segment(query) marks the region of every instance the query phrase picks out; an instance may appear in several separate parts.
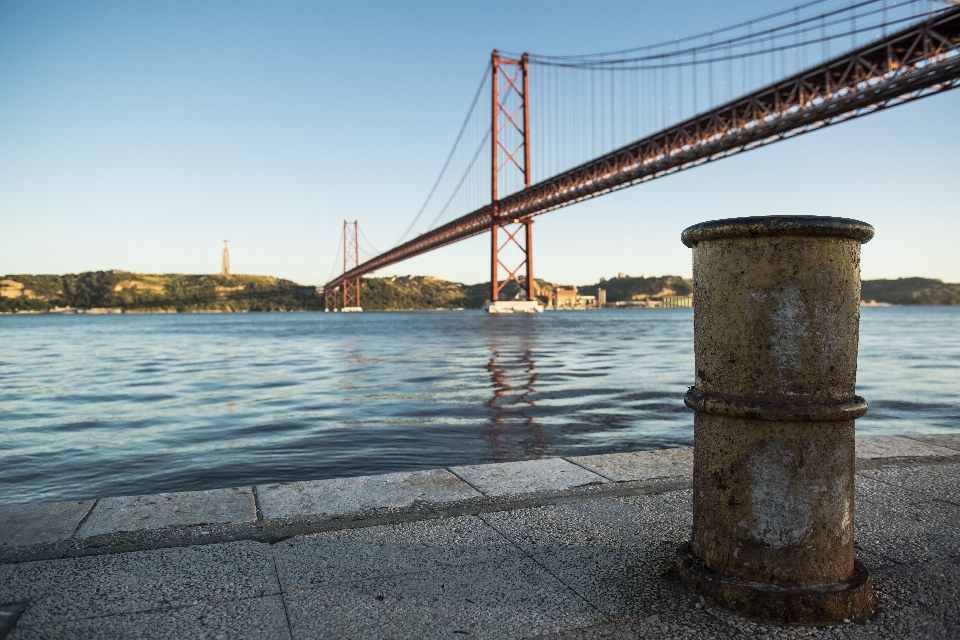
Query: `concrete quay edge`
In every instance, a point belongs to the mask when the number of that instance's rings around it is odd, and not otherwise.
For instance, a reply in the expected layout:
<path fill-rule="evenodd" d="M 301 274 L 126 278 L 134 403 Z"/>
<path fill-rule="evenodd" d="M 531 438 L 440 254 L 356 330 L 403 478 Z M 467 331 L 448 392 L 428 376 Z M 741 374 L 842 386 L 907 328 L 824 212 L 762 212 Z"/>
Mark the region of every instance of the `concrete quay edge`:
<path fill-rule="evenodd" d="M 660 493 L 690 488 L 692 476 L 692 448 L 669 449 L 477 465 L 379 475 L 140 496 L 127 496 L 65 502 L 0 505 L 0 564 L 220 543 L 244 540 L 272 543 L 304 534 L 503 511 L 598 498 Z M 960 433 L 900 436 L 857 437 L 857 470 L 875 469 L 894 464 L 923 464 L 960 461 Z"/>

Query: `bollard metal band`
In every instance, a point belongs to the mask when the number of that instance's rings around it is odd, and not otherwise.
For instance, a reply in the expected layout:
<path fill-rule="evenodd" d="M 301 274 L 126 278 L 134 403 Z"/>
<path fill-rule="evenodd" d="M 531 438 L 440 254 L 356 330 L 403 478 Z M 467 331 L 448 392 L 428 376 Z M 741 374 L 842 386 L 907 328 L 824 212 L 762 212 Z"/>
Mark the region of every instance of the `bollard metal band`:
<path fill-rule="evenodd" d="M 795 236 L 836 237 L 857 240 L 862 244 L 873 238 L 875 231 L 871 225 L 857 220 L 837 217 L 811 216 L 761 216 L 724 219 L 700 223 L 687 228 L 681 233 L 681 241 L 688 247 L 692 248 L 702 241 L 736 238 L 751 238 L 768 236 Z"/>
<path fill-rule="evenodd" d="M 713 603 L 747 616 L 779 620 L 788 624 L 819 625 L 862 619 L 872 614 L 874 609 L 873 585 L 869 572 L 861 562 L 855 561 L 853 573 L 843 582 L 826 587 L 800 588 L 783 588 L 768 584 L 747 581 L 712 571 L 693 555 L 688 543 L 678 549 L 675 567 L 680 583 Z"/>
<path fill-rule="evenodd" d="M 854 420 L 866 414 L 868 407 L 867 403 L 862 397 L 856 396 L 843 401 L 812 397 L 762 398 L 727 397 L 703 393 L 694 387 L 690 387 L 684 396 L 684 403 L 690 408 L 698 412 L 721 416 L 772 421 L 799 422 L 837 422 Z"/>

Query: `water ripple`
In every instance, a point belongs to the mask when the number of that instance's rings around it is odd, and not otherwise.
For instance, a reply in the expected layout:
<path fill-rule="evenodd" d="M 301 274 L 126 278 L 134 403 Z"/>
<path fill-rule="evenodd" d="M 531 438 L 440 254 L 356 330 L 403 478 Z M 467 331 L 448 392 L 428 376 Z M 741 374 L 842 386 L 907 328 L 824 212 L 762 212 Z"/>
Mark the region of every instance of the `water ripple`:
<path fill-rule="evenodd" d="M 423 313 L 70 316 L 0 316 L 1 503 L 150 493 L 347 476 L 562 455 L 581 455 L 692 444 L 692 413 L 681 400 L 693 377 L 691 310 L 673 309 L 493 316 L 477 312 Z M 858 391 L 870 402 L 870 412 L 858 422 L 858 434 L 960 431 L 960 308 L 948 308 L 866 308 L 862 315 Z"/>

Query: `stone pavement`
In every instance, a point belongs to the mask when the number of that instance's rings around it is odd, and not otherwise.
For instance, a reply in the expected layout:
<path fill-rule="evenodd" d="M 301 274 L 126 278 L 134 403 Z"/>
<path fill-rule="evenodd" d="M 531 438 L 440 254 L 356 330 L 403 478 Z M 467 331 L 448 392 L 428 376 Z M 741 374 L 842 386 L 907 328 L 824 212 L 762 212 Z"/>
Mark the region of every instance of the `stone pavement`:
<path fill-rule="evenodd" d="M 692 450 L 682 449 L 472 466 L 419 472 L 173 494 L 0 507 L 0 635 L 10 638 L 501 638 L 524 637 L 575 638 L 959 638 L 960 627 L 960 434 L 858 439 L 856 554 L 871 570 L 880 609 L 871 618 L 828 627 L 785 627 L 731 615 L 683 592 L 670 573 L 675 550 L 690 535 Z"/>

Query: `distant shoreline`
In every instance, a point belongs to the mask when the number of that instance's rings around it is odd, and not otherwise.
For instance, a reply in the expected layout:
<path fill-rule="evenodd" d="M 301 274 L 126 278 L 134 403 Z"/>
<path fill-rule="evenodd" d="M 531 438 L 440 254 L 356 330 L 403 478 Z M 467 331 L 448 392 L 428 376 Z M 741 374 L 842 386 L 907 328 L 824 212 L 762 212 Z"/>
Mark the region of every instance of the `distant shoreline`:
<path fill-rule="evenodd" d="M 120 313 L 219 313 L 323 311 L 325 302 L 322 289 L 268 276 L 228 275 L 144 274 L 119 270 L 60 275 L 9 275 L 0 277 L 0 314 L 65 314 L 112 315 Z M 691 306 L 692 280 L 676 276 L 631 276 L 621 273 L 618 277 L 583 286 L 560 285 L 544 280 L 536 280 L 537 300 L 545 306 L 622 307 Z M 361 278 L 360 305 L 365 311 L 378 311 L 479 309 L 488 301 L 489 283 L 467 285 L 428 276 L 399 276 L 386 278 Z M 927 278 L 903 278 L 895 280 L 866 280 L 862 282 L 862 306 L 929 306 L 960 305 L 960 285 Z M 524 296 L 518 283 L 510 282 L 503 289 L 502 300 Z"/>
<path fill-rule="evenodd" d="M 225 310 L 221 309 L 180 311 L 174 310 L 113 310 L 103 311 L 99 309 L 73 309 L 67 310 L 33 311 L 0 311 L 0 315 L 26 315 L 61 316 L 84 315 L 100 316 L 123 315 L 191 315 L 268 313 L 272 314 L 285 313 L 325 313 L 320 309 L 306 310 L 297 309 L 287 310 L 256 311 L 242 310 Z M 479 309 L 443 308 L 419 309 L 411 308 L 407 309 L 371 309 L 363 311 L 370 313 L 446 312 L 469 311 L 480 311 Z M 604 308 L 546 309 L 549 312 L 590 311 L 629 311 L 633 312 L 646 310 L 649 308 L 623 306 L 619 307 L 609 306 Z M 878 308 L 950 307 L 959 305 L 902 305 L 861 301 L 861 307 Z M 663 311 L 663 307 L 650 307 L 659 311 Z"/>

